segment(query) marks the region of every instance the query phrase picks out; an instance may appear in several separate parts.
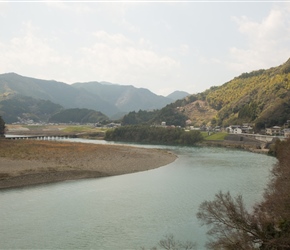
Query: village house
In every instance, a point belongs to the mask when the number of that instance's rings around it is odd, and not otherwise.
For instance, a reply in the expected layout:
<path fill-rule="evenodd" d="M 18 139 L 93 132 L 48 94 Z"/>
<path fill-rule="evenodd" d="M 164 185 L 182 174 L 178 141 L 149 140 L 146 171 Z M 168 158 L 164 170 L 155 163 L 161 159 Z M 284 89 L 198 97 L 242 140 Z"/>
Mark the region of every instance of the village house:
<path fill-rule="evenodd" d="M 252 133 L 253 131 L 253 127 L 249 124 L 243 124 L 242 128 L 241 126 L 242 132 L 243 133 Z"/>
<path fill-rule="evenodd" d="M 286 138 L 290 138 L 290 129 L 288 128 L 289 129 L 284 129 L 284 135 Z"/>
<path fill-rule="evenodd" d="M 274 126 L 270 128 L 266 128 L 266 134 L 269 135 L 274 136 L 278 136 L 282 134 L 282 132 L 281 127 L 277 126 Z"/>
<path fill-rule="evenodd" d="M 253 127 L 249 124 L 246 123 L 241 126 L 242 125 L 231 125 L 225 129 L 229 133 L 239 134 L 246 133 L 252 133 L 253 131 Z"/>
<path fill-rule="evenodd" d="M 216 132 L 220 132 L 221 131 L 221 127 L 220 126 L 216 126 L 213 130 Z"/>
<path fill-rule="evenodd" d="M 242 132 L 242 130 L 240 125 L 230 125 L 230 126 L 226 128 L 226 131 L 229 133 L 237 134 L 241 134 Z"/>

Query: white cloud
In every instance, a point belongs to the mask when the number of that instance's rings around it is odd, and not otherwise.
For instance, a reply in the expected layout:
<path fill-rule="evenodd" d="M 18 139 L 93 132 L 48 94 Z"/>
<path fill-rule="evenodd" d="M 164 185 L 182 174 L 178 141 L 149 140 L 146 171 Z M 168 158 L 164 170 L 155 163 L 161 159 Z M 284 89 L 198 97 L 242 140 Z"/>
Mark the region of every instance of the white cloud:
<path fill-rule="evenodd" d="M 80 15 L 81 14 L 85 13 L 92 12 L 92 10 L 89 6 L 85 4 L 80 2 L 70 3 L 61 2 L 51 1 L 52 2 L 49 1 L 45 2 L 44 2 L 47 6 L 52 8 L 57 9 L 64 11 L 73 12 Z"/>
<path fill-rule="evenodd" d="M 47 38 L 40 35 L 40 30 L 29 22 L 23 24 L 23 31 L 19 32 L 19 35 L 10 39 L 6 42 L 0 42 L 0 52 L 1 56 L 0 67 L 2 72 L 13 72 L 34 77 L 46 79 L 53 79 L 70 83 L 80 81 L 101 81 L 101 80 L 124 84 L 131 84 L 137 87 L 145 87 L 155 92 L 162 88 L 174 79 L 179 78 L 180 63 L 171 57 L 157 53 L 152 48 L 153 46 L 149 40 L 139 38 L 136 42 L 119 33 L 108 33 L 104 31 L 95 32 L 92 36 L 93 40 L 92 45 L 87 45 L 80 48 L 70 49 L 63 51 L 58 48 L 62 42 L 58 38 L 51 37 Z"/>
<path fill-rule="evenodd" d="M 3 1 L 0 5 L 0 17 L 7 17 L 7 15 L 8 3 L 4 2 Z"/>
<path fill-rule="evenodd" d="M 232 59 L 229 65 L 230 68 L 238 71 L 250 71 L 262 68 L 266 68 L 281 64 L 289 58 L 290 54 L 290 13 L 289 9 L 281 7 L 272 9 L 267 17 L 260 22 L 251 20 L 247 17 L 244 16 L 240 18 L 234 16 L 233 20 L 238 24 L 240 33 L 246 37 L 247 41 L 244 48 L 234 47 L 230 48 L 230 54 Z"/>
<path fill-rule="evenodd" d="M 130 84 L 139 84 L 141 87 L 147 81 L 147 87 L 150 81 L 154 84 L 163 84 L 171 78 L 174 78 L 173 72 L 178 72 L 180 65 L 177 61 L 167 56 L 160 55 L 149 49 L 147 45 L 151 43 L 146 42 L 142 39 L 137 42 L 132 41 L 121 34 L 109 34 L 103 30 L 95 34 L 96 40 L 94 45 L 90 47 L 85 47 L 81 49 L 81 63 L 82 71 L 91 74 L 101 80 Z"/>
<path fill-rule="evenodd" d="M 106 44 L 109 46 L 132 46 L 133 44 L 133 42 L 120 33 L 116 34 L 110 34 L 104 31 L 99 31 L 94 33 L 94 36 L 96 40 L 96 43 L 102 44 Z"/>
<path fill-rule="evenodd" d="M 213 58 L 200 57 L 199 59 L 202 64 L 206 64 L 210 65 L 215 64 L 221 64 L 222 62 L 220 59 L 212 57 Z"/>
<path fill-rule="evenodd" d="M 52 38 L 49 40 L 41 38 L 36 35 L 37 29 L 29 22 L 23 24 L 25 29 L 24 35 L 15 37 L 10 39 L 7 43 L 0 43 L 0 52 L 2 60 L 0 62 L 0 67 L 3 72 L 17 72 L 15 73 L 29 72 L 34 73 L 30 76 L 38 77 L 45 76 L 53 68 L 57 68 L 59 64 L 68 64 L 68 59 L 60 56 L 48 43 L 54 39 Z"/>
<path fill-rule="evenodd" d="M 185 44 L 181 44 L 179 50 L 181 55 L 184 56 L 188 55 L 189 53 L 189 45 Z"/>

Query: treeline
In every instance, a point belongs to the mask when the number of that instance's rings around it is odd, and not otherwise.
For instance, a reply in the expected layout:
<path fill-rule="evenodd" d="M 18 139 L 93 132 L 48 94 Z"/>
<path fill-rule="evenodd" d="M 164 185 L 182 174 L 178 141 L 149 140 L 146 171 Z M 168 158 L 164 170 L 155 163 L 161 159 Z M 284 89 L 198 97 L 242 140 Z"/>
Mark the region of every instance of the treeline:
<path fill-rule="evenodd" d="M 107 131 L 105 136 L 105 140 L 110 140 L 128 142 L 132 142 L 150 144 L 155 144 L 176 145 L 193 145 L 203 140 L 202 134 L 198 131 L 186 131 L 180 128 L 168 128 L 149 126 L 135 125 L 137 126 L 124 126 Z"/>
<path fill-rule="evenodd" d="M 290 138 L 286 141 L 278 141 L 273 151 L 279 161 L 274 167 L 272 171 L 272 178 L 265 192 L 263 201 L 255 206 L 253 212 L 247 211 L 243 202 L 242 195 L 234 198 L 228 193 L 219 192 L 213 201 L 206 201 L 201 204 L 197 216 L 202 222 L 210 227 L 208 233 L 210 240 L 206 246 L 210 249 L 241 249 L 252 250 L 256 249 L 263 250 L 283 250 L 290 249 L 290 197 L 289 193 L 290 187 Z"/>
<path fill-rule="evenodd" d="M 144 111 L 140 110 L 137 112 L 134 111 L 129 113 L 123 117 L 122 122 L 123 125 L 147 125 L 156 124 L 160 125 L 162 121 L 163 122 L 166 122 L 167 125 L 171 125 L 184 127 L 188 118 L 187 116 L 181 113 L 176 110 L 176 105 L 174 102 L 173 104 L 169 104 L 163 108 L 159 110 L 149 111 Z"/>

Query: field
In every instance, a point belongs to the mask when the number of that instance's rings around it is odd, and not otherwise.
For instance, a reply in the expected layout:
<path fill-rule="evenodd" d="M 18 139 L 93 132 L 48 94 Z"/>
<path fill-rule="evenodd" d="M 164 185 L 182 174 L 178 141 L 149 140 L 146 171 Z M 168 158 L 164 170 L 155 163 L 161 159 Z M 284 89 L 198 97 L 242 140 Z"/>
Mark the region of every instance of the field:
<path fill-rule="evenodd" d="M 229 133 L 222 132 L 212 133 L 212 131 L 210 135 L 209 136 L 208 132 L 202 132 L 202 134 L 204 138 L 204 140 L 210 140 L 221 141 L 225 139 L 225 138 L 228 134 Z"/>

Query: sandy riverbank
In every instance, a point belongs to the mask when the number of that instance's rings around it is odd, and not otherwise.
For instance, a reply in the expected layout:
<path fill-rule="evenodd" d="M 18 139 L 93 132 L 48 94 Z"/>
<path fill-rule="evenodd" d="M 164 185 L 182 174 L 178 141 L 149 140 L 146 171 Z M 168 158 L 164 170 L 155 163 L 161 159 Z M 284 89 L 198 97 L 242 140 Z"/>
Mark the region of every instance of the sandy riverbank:
<path fill-rule="evenodd" d="M 166 165 L 174 161 L 178 157 L 172 153 L 157 149 L 149 149 L 126 146 L 105 145 L 44 141 L 24 140 L 13 141 L 6 140 L 1 140 L 0 145 L 0 188 L 5 188 L 20 187 L 30 185 L 70 180 L 118 175 L 153 169 Z"/>

